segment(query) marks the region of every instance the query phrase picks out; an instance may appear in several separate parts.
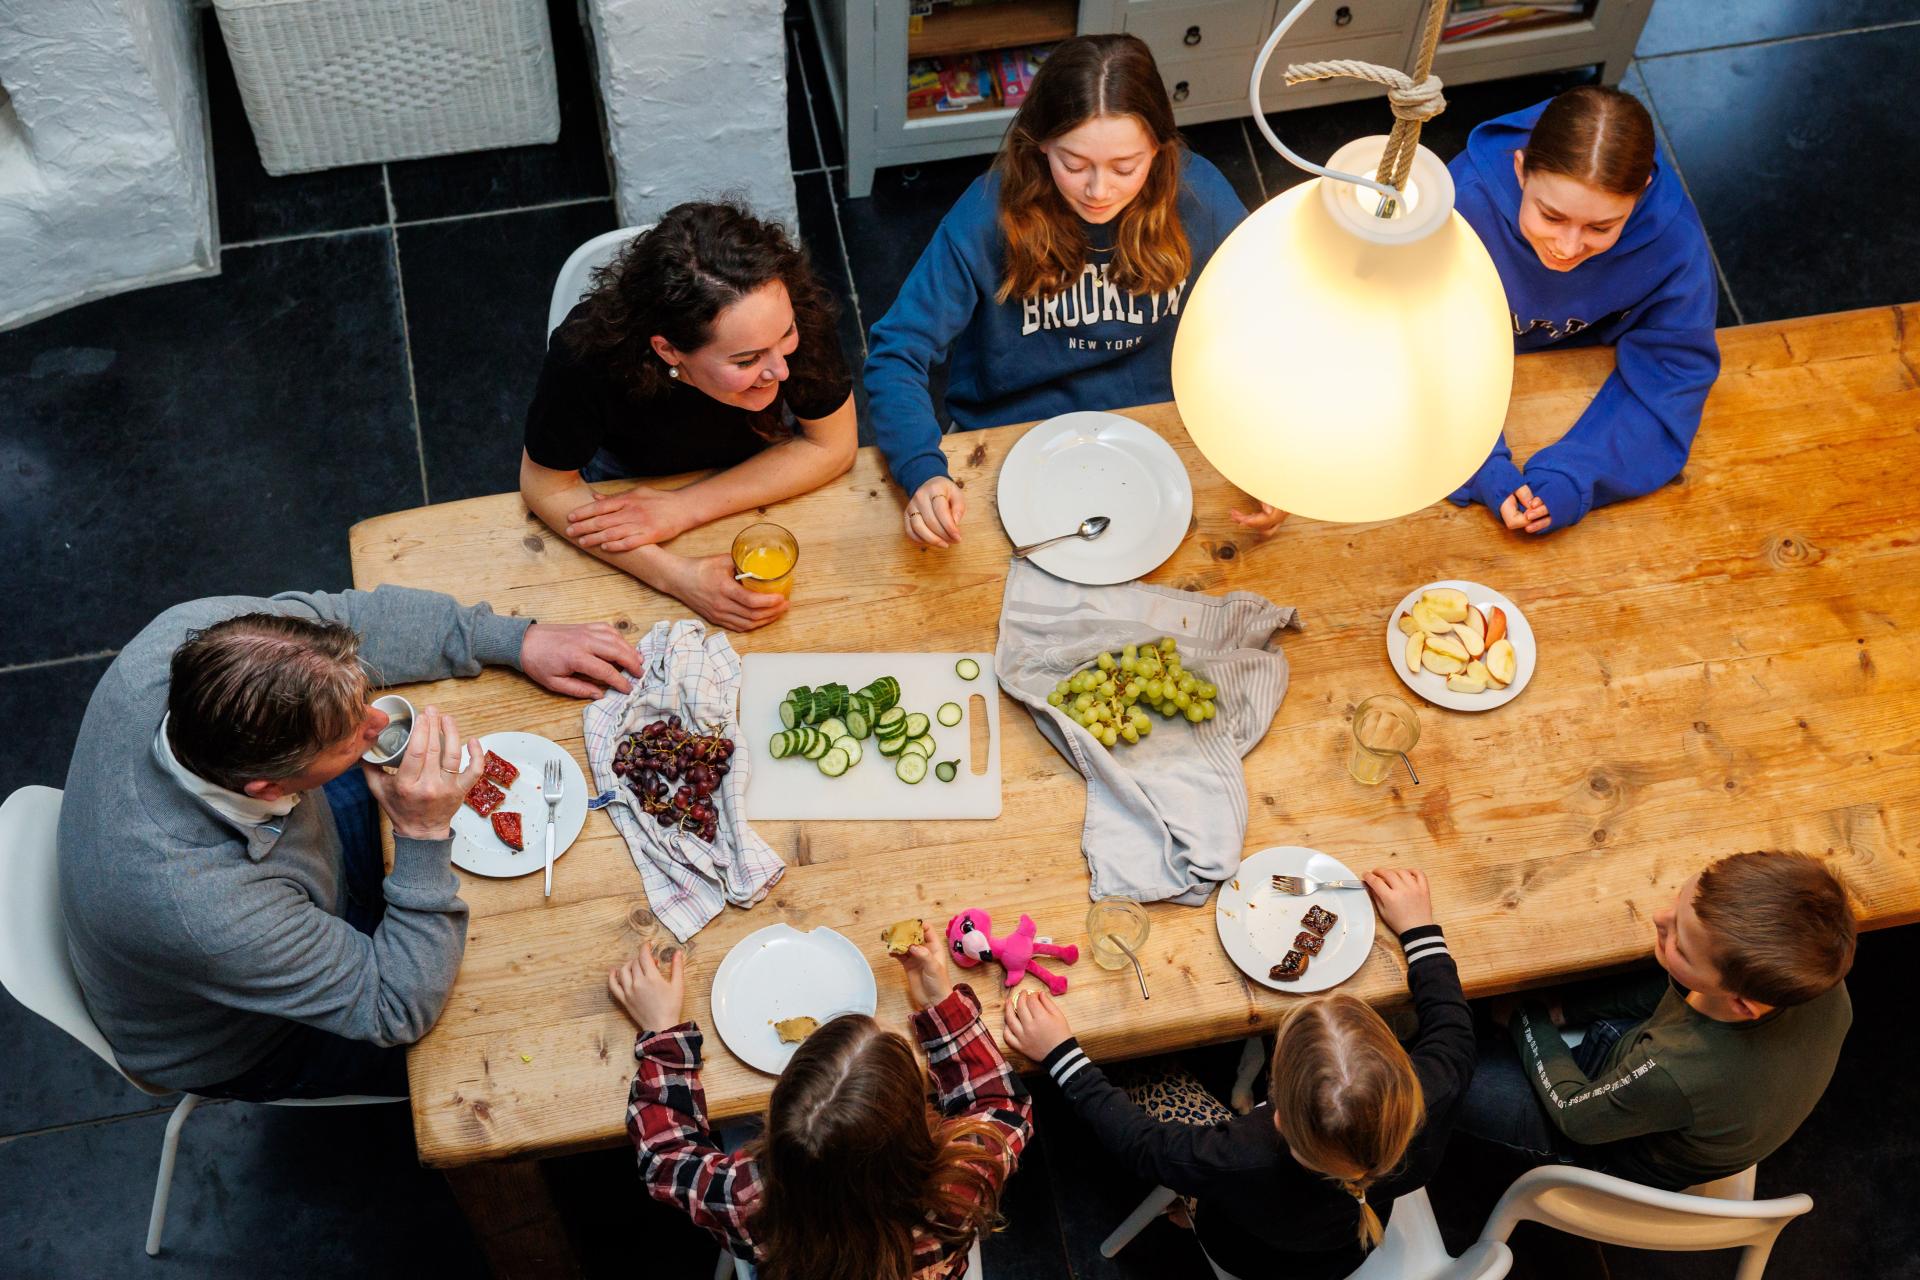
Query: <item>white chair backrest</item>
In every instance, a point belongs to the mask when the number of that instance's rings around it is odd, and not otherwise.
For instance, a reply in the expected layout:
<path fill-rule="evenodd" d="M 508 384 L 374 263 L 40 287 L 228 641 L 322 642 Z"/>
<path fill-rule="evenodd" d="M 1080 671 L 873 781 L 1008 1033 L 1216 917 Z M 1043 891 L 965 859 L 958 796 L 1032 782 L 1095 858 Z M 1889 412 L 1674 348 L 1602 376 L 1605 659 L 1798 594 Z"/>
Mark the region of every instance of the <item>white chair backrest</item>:
<path fill-rule="evenodd" d="M 59 1027 L 120 1072 L 109 1045 L 87 1011 L 79 982 L 68 955 L 59 895 L 57 833 L 62 797 L 60 789 L 31 785 L 14 792 L 0 807 L 0 984 L 25 1007 Z"/>
<path fill-rule="evenodd" d="M 548 336 L 559 326 L 588 290 L 592 271 L 612 261 L 629 241 L 651 229 L 653 223 L 619 229 L 596 236 L 578 247 L 569 257 L 559 273 L 550 303 Z"/>
<path fill-rule="evenodd" d="M 1514 1258 L 1503 1242 L 1482 1242 L 1456 1260 L 1447 1252 L 1426 1191 L 1422 1187 L 1395 1199 L 1380 1246 L 1370 1252 L 1361 1266 L 1349 1275 L 1348 1280 L 1498 1280 L 1508 1274 Z"/>
<path fill-rule="evenodd" d="M 1546 1166 L 1528 1171 L 1516 1180 L 1499 1201 L 1480 1239 L 1506 1240 L 1520 1221 L 1530 1220 L 1586 1238 L 1617 1245 L 1671 1251 L 1691 1251 L 1756 1246 L 1768 1248 L 1786 1223 L 1812 1209 L 1812 1199 L 1804 1193 L 1763 1201 L 1725 1199 L 1655 1189 L 1602 1173 L 1568 1166 Z"/>

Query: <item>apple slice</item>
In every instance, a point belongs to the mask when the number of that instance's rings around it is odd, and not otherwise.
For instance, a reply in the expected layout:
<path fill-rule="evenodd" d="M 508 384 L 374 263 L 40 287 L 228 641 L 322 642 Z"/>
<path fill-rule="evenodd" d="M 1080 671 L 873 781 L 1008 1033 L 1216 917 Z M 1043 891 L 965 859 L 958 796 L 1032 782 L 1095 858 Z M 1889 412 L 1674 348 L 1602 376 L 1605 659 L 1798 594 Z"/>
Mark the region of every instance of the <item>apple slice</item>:
<path fill-rule="evenodd" d="M 1483 634 L 1474 630 L 1467 623 L 1456 623 L 1453 628 L 1455 636 L 1462 645 L 1469 656 L 1478 658 L 1485 650 Z"/>
<path fill-rule="evenodd" d="M 1449 677 L 1447 681 L 1447 687 L 1450 691 L 1466 694 L 1479 694 L 1484 692 L 1488 686 L 1482 681 L 1463 674 L 1456 674 Z"/>
<path fill-rule="evenodd" d="M 1511 640 L 1501 638 L 1490 645 L 1485 655 L 1485 666 L 1495 682 L 1504 687 L 1512 682 L 1517 672 L 1517 656 Z"/>
<path fill-rule="evenodd" d="M 1463 674 L 1468 678 L 1478 680 L 1487 685 L 1495 685 L 1499 682 L 1494 682 L 1483 661 L 1475 660 L 1469 663 Z"/>
<path fill-rule="evenodd" d="M 1507 634 L 1507 620 L 1504 611 L 1496 605 L 1490 609 L 1484 641 L 1489 648 Z"/>
<path fill-rule="evenodd" d="M 1410 614 L 1402 613 L 1396 621 L 1397 628 L 1404 635 L 1413 635 L 1421 629 Z"/>
<path fill-rule="evenodd" d="M 1449 588 L 1438 588 L 1424 591 L 1422 601 L 1432 605 L 1439 614 L 1449 622 L 1462 622 L 1466 620 L 1469 603 L 1465 592 Z"/>
<path fill-rule="evenodd" d="M 1411 615 L 1415 625 L 1428 635 L 1443 635 L 1450 632 L 1452 624 L 1444 618 L 1426 601 L 1416 602 L 1413 607 Z"/>
<path fill-rule="evenodd" d="M 1407 637 L 1405 648 L 1405 664 L 1410 674 L 1418 674 L 1422 668 L 1422 657 L 1426 639 L 1425 633 L 1416 630 Z"/>
<path fill-rule="evenodd" d="M 1458 661 L 1463 666 L 1472 656 L 1457 634 L 1431 635 L 1426 638 L 1426 647 L 1428 651 L 1441 653 Z"/>
<path fill-rule="evenodd" d="M 1484 644 L 1486 633 L 1486 618 L 1476 606 L 1469 606 L 1467 618 L 1464 625 L 1468 627 L 1478 635 Z"/>
<path fill-rule="evenodd" d="M 1441 676 L 1451 676 L 1464 670 L 1464 662 L 1428 647 L 1422 654 L 1421 661 L 1428 671 Z"/>

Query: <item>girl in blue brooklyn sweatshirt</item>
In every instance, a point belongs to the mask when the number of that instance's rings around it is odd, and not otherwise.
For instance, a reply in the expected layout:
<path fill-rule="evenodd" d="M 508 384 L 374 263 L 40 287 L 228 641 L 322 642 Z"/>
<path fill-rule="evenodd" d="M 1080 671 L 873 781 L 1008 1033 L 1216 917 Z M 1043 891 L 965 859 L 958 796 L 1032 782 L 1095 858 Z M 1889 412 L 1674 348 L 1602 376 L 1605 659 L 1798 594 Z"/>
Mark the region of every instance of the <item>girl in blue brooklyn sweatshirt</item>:
<path fill-rule="evenodd" d="M 1145 44 L 1131 35 L 1098 35 L 1064 41 L 1049 54 L 1009 130 L 993 169 L 973 184 L 944 218 L 888 312 L 873 328 L 865 377 L 876 441 L 908 498 L 905 530 L 914 540 L 943 547 L 958 540 L 966 502 L 949 475 L 928 383 L 930 366 L 945 356 L 949 363 L 946 407 L 956 427 L 974 429 L 1043 418 L 1076 409 L 1104 409 L 1171 400 L 1170 357 L 1182 301 L 1191 282 L 1247 211 L 1218 169 L 1180 144 L 1163 81 Z"/>
<path fill-rule="evenodd" d="M 1720 362 L 1714 332 L 1718 296 L 1706 238 L 1690 200 L 1655 142 L 1652 122 L 1638 100 L 1617 90 L 1584 85 L 1543 104 L 1481 124 L 1449 167 L 1456 186 L 1456 207 L 1490 251 L 1509 298 L 1517 352 L 1598 343 L 1615 346 L 1616 368 L 1570 431 L 1517 467 L 1504 436 L 1474 477 L 1451 497 L 1456 504 L 1480 501 L 1513 529 L 1535 534 L 1575 524 L 1594 507 L 1647 494 L 1676 477 L 1686 460 Z"/>

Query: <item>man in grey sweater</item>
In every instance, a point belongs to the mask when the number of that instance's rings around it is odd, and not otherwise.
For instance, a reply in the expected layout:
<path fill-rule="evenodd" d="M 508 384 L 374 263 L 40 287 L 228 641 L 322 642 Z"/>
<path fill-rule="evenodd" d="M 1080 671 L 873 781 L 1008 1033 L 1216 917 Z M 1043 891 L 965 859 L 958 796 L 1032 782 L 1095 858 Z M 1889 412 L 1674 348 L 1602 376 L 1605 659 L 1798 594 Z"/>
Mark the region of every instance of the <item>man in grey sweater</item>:
<path fill-rule="evenodd" d="M 373 592 L 213 598 L 185 603 L 163 613 L 123 649 L 92 694 L 69 771 L 59 830 L 60 894 L 71 954 L 91 1013 L 126 1071 L 153 1085 L 245 1099 L 405 1092 L 404 1048 L 433 1026 L 449 993 L 464 947 L 467 911 L 450 865 L 451 819 L 482 766 L 477 741 L 465 771 L 453 718 L 422 708 L 403 759 L 381 770 L 358 762 L 389 721 L 369 703 L 371 685 L 476 675 L 485 663 L 513 665 L 552 691 L 592 697 L 640 669 L 636 652 L 610 625 L 541 625 L 427 592 L 383 587 Z M 374 803 L 387 813 L 394 831 L 394 868 L 384 879 Z"/>

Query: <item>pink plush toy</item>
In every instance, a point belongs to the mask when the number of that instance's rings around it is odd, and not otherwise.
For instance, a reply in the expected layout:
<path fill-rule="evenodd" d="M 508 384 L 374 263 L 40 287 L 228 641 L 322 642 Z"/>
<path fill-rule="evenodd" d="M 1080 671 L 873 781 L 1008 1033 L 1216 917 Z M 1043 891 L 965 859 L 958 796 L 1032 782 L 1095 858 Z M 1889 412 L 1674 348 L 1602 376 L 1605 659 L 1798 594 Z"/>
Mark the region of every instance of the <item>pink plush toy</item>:
<path fill-rule="evenodd" d="M 1035 955 L 1059 958 L 1070 965 L 1077 961 L 1079 952 L 1075 944 L 1058 945 L 1036 941 L 1037 927 L 1030 917 L 1022 913 L 1017 929 L 1010 935 L 996 939 L 991 933 L 991 918 L 980 909 L 968 909 L 953 918 L 946 931 L 956 962 L 963 968 L 974 968 L 985 960 L 997 960 L 1006 971 L 1005 987 L 1013 988 L 1030 972 L 1042 981 L 1053 995 L 1059 996 L 1067 990 L 1068 980 L 1052 973 L 1035 961 Z"/>

